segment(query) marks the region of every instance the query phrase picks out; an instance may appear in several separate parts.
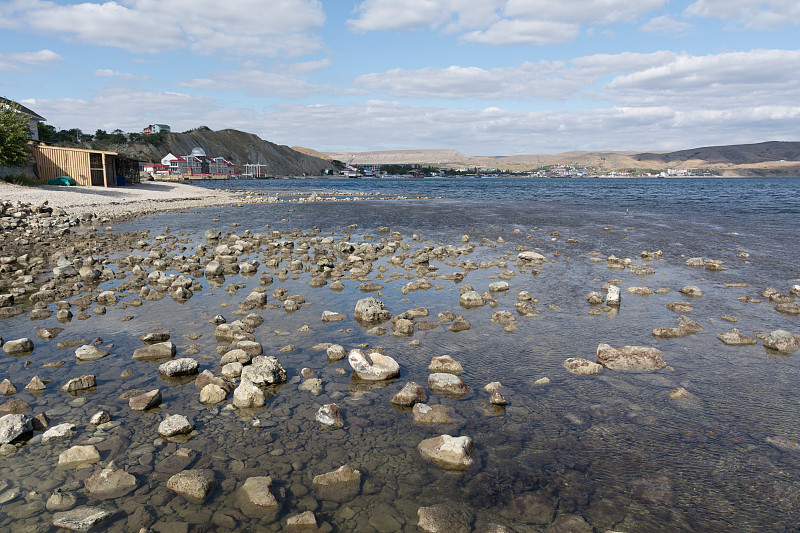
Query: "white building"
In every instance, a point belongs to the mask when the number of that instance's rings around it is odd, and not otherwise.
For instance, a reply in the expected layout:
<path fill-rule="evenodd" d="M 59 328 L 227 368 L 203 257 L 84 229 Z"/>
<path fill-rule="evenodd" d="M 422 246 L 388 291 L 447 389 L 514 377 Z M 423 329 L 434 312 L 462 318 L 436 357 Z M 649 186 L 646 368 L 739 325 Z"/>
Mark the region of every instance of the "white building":
<path fill-rule="evenodd" d="M 198 147 L 192 150 L 192 154 L 182 155 L 177 155 L 170 153 L 161 160 L 161 164 L 169 166 L 170 174 L 199 175 L 216 175 L 229 176 L 234 174 L 235 165 L 222 157 L 211 157 L 206 155 L 203 149 Z"/>
<path fill-rule="evenodd" d="M 28 127 L 29 131 L 29 138 L 37 141 L 39 140 L 38 131 L 38 122 L 45 122 L 45 119 L 30 109 L 18 103 L 0 96 L 0 108 L 6 109 L 4 108 L 12 107 L 19 113 L 26 115 L 30 118 Z"/>

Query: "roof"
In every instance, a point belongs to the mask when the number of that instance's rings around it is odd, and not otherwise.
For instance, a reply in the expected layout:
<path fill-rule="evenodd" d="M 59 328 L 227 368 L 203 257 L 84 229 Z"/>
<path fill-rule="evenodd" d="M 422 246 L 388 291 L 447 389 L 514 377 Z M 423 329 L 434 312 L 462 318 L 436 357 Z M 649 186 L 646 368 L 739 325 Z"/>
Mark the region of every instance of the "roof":
<path fill-rule="evenodd" d="M 0 96 L 0 104 L 4 104 L 10 106 L 15 106 L 19 112 L 29 115 L 32 118 L 39 121 L 45 121 L 46 119 L 28 108 L 16 102 Z"/>

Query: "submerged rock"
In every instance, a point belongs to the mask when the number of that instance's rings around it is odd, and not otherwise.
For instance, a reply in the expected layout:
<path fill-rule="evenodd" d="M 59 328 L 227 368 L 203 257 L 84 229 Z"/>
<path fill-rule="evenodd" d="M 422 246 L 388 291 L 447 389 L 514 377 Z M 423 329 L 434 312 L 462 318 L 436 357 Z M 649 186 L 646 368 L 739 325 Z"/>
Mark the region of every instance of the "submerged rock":
<path fill-rule="evenodd" d="M 343 503 L 351 500 L 360 492 L 361 478 L 361 472 L 346 464 L 333 471 L 313 477 L 313 483 L 318 499 Z"/>
<path fill-rule="evenodd" d="M 332 430 L 341 428 L 344 426 L 344 422 L 338 406 L 334 403 L 324 405 L 318 409 L 315 419 L 323 428 Z"/>
<path fill-rule="evenodd" d="M 59 454 L 58 464 L 60 467 L 73 468 L 78 468 L 96 463 L 100 461 L 100 454 L 96 447 L 92 445 L 86 445 L 82 446 L 74 446 Z"/>
<path fill-rule="evenodd" d="M 68 511 L 60 512 L 56 512 L 53 516 L 52 522 L 54 526 L 70 530 L 79 531 L 86 531 L 110 517 L 113 513 L 100 507 L 88 506 L 84 506 Z"/>
<path fill-rule="evenodd" d="M 166 359 L 171 359 L 176 353 L 176 346 L 171 342 L 168 341 L 159 343 L 152 344 L 145 347 L 134 350 L 133 354 L 133 358 L 138 361 L 148 362 L 149 361 L 162 361 Z"/>
<path fill-rule="evenodd" d="M 417 512 L 418 518 L 418 528 L 425 533 L 470 533 L 472 530 L 471 525 L 473 518 L 473 513 L 464 505 L 439 504 L 429 507 L 420 507 Z"/>
<path fill-rule="evenodd" d="M 144 411 L 155 407 L 161 404 L 162 400 L 162 396 L 159 389 L 155 389 L 129 398 L 129 406 L 132 410 L 139 411 Z"/>
<path fill-rule="evenodd" d="M 452 414 L 453 410 L 450 408 L 440 404 L 430 406 L 423 403 L 416 403 L 412 411 L 415 423 L 422 425 L 445 424 L 453 422 Z"/>
<path fill-rule="evenodd" d="M 737 328 L 733 328 L 731 331 L 723 333 L 717 335 L 718 339 L 725 344 L 736 346 L 754 345 L 759 343 L 759 339 L 742 334 Z"/>
<path fill-rule="evenodd" d="M 459 377 L 453 374 L 445 373 L 431 373 L 428 378 L 428 388 L 431 393 L 456 397 L 460 397 L 464 395 L 468 392 L 469 388 Z"/>
<path fill-rule="evenodd" d="M 137 484 L 136 477 L 122 470 L 114 468 L 114 464 L 112 461 L 107 467 L 96 472 L 84 481 L 87 492 L 98 498 L 118 498 L 127 494 L 136 488 Z"/>

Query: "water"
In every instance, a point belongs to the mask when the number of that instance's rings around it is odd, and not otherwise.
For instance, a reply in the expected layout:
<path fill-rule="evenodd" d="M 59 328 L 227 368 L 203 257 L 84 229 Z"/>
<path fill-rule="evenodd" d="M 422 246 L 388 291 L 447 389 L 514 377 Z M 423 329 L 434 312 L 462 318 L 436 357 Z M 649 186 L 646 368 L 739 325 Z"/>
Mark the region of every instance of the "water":
<path fill-rule="evenodd" d="M 357 280 L 344 279 L 344 291 L 309 287 L 310 273 L 293 273 L 269 286 L 270 304 L 275 286 L 306 297 L 308 304 L 291 314 L 278 307 L 257 311 L 266 321 L 254 334 L 266 353 L 277 356 L 290 378 L 260 410 L 246 412 L 203 405 L 192 381 L 164 382 L 153 363 L 138 363 L 130 357 L 140 335 L 158 327 L 170 332 L 180 355 L 197 357 L 203 369 L 219 372 L 218 343 L 208 319 L 219 312 L 232 321 L 237 304 L 259 284 L 266 249 L 242 256 L 262 261 L 257 276 L 230 275 L 220 287 L 200 278 L 202 288 L 182 305 L 169 298 L 122 308 L 135 294 L 127 294 L 106 315 L 71 321 L 54 341 L 37 340 L 32 328 L 59 326 L 54 317 L 32 322 L 26 314 L 2 321 L 3 338 L 34 337 L 37 349 L 23 360 L 3 357 L 2 366 L 34 413 L 49 412 L 53 423 L 75 422 L 79 433 L 71 439 L 47 444 L 34 441 L 0 462 L 0 473 L 23 493 L 2 507 L 0 527 L 8 529 L 50 524 L 51 513 L 40 508 L 55 487 L 66 487 L 78 494 L 79 504 L 95 504 L 120 512 L 102 527 L 120 531 L 186 522 L 192 530 L 280 530 L 287 517 L 309 509 L 335 531 L 416 531 L 417 508 L 441 503 L 466 504 L 478 522 L 502 523 L 519 531 L 543 531 L 549 524 L 579 517 L 597 531 L 794 531 L 800 515 L 796 373 L 799 355 L 773 356 L 761 346 L 724 346 L 715 336 L 734 327 L 749 335 L 781 328 L 800 334 L 800 318 L 775 311 L 773 302 L 740 302 L 739 296 L 759 297 L 768 285 L 787 293 L 800 276 L 794 246 L 800 203 L 796 179 L 654 179 L 650 180 L 406 179 L 199 182 L 202 186 L 234 188 L 277 195 L 292 202 L 197 209 L 151 216 L 115 225 L 114 232 L 149 231 L 150 240 L 161 234 L 191 254 L 207 227 L 236 233 L 281 231 L 371 243 L 392 237 L 378 228 L 399 231 L 412 252 L 424 246 L 460 245 L 464 233 L 476 247 L 472 254 L 430 262 L 440 275 L 464 272 L 466 282 L 482 293 L 508 269 L 511 291 L 494 295 L 498 307 L 460 308 L 457 283 L 431 277 L 432 289 L 402 293 L 416 273 L 378 257 L 368 278 L 384 285 L 379 297 L 394 315 L 414 307 L 428 307 L 430 322 L 443 310 L 463 315 L 473 328 L 454 334 L 443 325 L 412 337 L 374 336 L 351 319 L 356 301 L 364 296 Z M 461 362 L 470 392 L 460 400 L 429 394 L 427 403 L 452 407 L 456 421 L 443 426 L 415 426 L 410 413 L 393 408 L 389 400 L 409 380 L 425 385 L 431 357 L 445 354 Z M 55 469 L 59 452 L 97 435 L 103 464 L 110 460 L 137 476 L 137 490 L 119 499 L 99 500 L 68 483 L 88 477 L 94 469 Z M 650 374 L 604 370 L 594 377 L 574 377 L 561 366 L 569 356 L 593 360 L 597 344 L 658 346 L 670 368 Z M 346 360 L 328 365 L 321 343 L 381 346 L 402 365 L 399 380 L 370 387 L 352 380 Z M 197 453 L 191 467 L 213 469 L 218 484 L 203 505 L 190 503 L 164 489 L 171 473 L 163 461 L 182 446 Z M 472 437 L 474 464 L 463 474 L 450 473 L 423 461 L 415 450 L 420 440 L 445 433 Z M 246 477 L 269 474 L 282 509 L 275 523 L 243 516 L 235 496 Z M 345 504 L 317 500 L 311 479 L 346 463 L 363 472 L 361 493 Z M 678 325 L 666 303 L 690 301 L 704 332 L 676 339 L 655 339 L 652 328 Z M 618 313 L 590 314 L 584 295 L 613 279 L 621 280 L 624 301 Z M 114 345 L 108 358 L 77 365 L 70 350 L 58 350 L 56 341 L 98 337 Z M 169 443 L 156 438 L 158 422 L 174 412 L 193 419 L 196 430 L 187 442 Z M 161 388 L 165 403 L 155 412 L 133 413 L 119 396 L 124 390 Z M 80 406 L 57 388 L 66 378 L 95 372 L 99 385 Z M 344 415 L 345 429 L 322 433 L 313 419 L 318 406 L 336 401 Z M 589 259 L 612 255 L 654 268 L 655 274 L 640 275 Z M 99 407 L 112 411 L 119 426 L 96 435 L 87 420 Z M 519 247 L 532 247 L 552 260 L 534 269 L 515 265 Z M 325 388 L 319 397 L 298 389 L 300 369 L 313 368 Z M 538 299 L 536 317 L 524 317 L 514 312 L 517 293 L 524 290 Z M 492 409 L 482 386 L 500 380 L 508 408 Z M 727 270 L 715 272 L 683 265 L 690 256 L 722 260 Z M 516 315 L 516 331 L 506 332 L 489 318 L 502 309 Z M 54 380 L 38 397 L 22 390 L 33 375 Z M 325 198 L 338 191 L 357 201 L 299 203 L 312 191 Z M 669 293 L 638 296 L 623 292 L 634 285 L 669 289 Z M 346 313 L 347 321 L 325 324 L 319 320 L 324 309 Z M 684 285 L 700 285 L 705 295 L 692 299 L 677 292 Z M 662 259 L 642 261 L 641 251 L 663 251 Z M 668 393 L 682 386 L 690 397 L 672 401 Z M 57 359 L 67 361 L 62 368 L 44 369 L 40 364 Z M 97 290 L 118 286 L 122 279 L 103 283 Z M 725 284 L 746 282 L 751 286 L 726 288 Z M 465 259 L 482 268 L 464 269 Z M 289 268 L 288 255 L 277 268 Z"/>

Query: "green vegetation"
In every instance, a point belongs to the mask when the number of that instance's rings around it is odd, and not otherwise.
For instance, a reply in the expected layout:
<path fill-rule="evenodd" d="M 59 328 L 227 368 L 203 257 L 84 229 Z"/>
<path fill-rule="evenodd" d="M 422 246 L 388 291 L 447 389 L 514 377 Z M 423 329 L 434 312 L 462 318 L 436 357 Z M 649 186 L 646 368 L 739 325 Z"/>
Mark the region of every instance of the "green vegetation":
<path fill-rule="evenodd" d="M 13 175 L 11 176 L 4 176 L 0 177 L 0 181 L 11 184 L 16 185 L 34 187 L 42 184 L 33 178 L 27 176 L 19 175 Z"/>
<path fill-rule="evenodd" d="M 25 163 L 30 154 L 28 146 L 29 138 L 29 116 L 18 112 L 13 106 L 7 106 L 0 109 L 0 165 L 5 166 L 20 166 Z"/>

